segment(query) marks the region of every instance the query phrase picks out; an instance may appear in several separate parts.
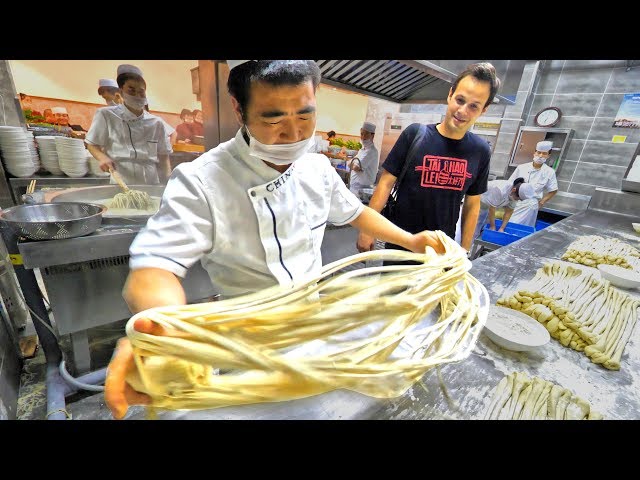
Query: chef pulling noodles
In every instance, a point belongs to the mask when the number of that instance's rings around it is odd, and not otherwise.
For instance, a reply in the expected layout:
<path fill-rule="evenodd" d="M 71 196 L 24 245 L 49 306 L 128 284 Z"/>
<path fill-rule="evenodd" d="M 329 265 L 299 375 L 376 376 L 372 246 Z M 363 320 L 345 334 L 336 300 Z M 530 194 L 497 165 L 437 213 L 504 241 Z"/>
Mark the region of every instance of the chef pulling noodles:
<path fill-rule="evenodd" d="M 555 170 L 544 163 L 548 160 L 553 145 L 551 141 L 542 141 L 537 143 L 532 163 L 522 164 L 517 167 L 508 180 L 511 182 L 520 177 L 533 186 L 534 192 L 534 197 L 530 199 L 519 202 L 510 220 L 515 223 L 521 224 L 534 227 L 535 226 L 539 209 L 557 193 L 558 187 Z"/>
<path fill-rule="evenodd" d="M 145 111 L 146 95 L 146 84 L 141 70 L 133 65 L 123 64 L 117 68 L 117 83 L 122 92 L 123 104 L 101 108 L 96 111 L 93 121 L 85 140 L 90 153 L 99 161 L 101 170 L 107 172 L 114 170 L 118 172 L 125 183 L 129 185 L 156 184 L 165 183 L 170 173 L 169 155 L 172 151 L 164 124 L 160 118 Z M 111 183 L 116 183 L 112 176 Z"/>
<path fill-rule="evenodd" d="M 130 310 L 135 313 L 154 307 L 186 305 L 186 297 L 180 281 L 192 265 L 200 261 L 218 290 L 223 296 L 235 296 L 277 285 L 289 285 L 320 272 L 322 267 L 321 245 L 327 223 L 338 225 L 349 224 L 367 234 L 424 255 L 427 245 L 442 254 L 445 248 L 436 233 L 428 231 L 412 234 L 398 227 L 361 202 L 347 187 L 324 155 L 309 152 L 316 128 L 316 91 L 321 79 L 319 67 L 313 60 L 229 60 L 228 90 L 236 117 L 241 126 L 234 138 L 215 147 L 191 162 L 182 163 L 175 168 L 164 192 L 160 209 L 147 223 L 130 246 L 130 271 L 123 293 Z M 127 374 L 136 369 L 131 342 L 121 339 L 109 366 L 105 386 L 105 401 L 116 419 L 124 417 L 130 404 L 149 404 L 150 398 L 135 390 L 126 380 Z M 136 331 L 154 335 L 180 336 L 179 332 L 142 317 L 133 324 Z"/>

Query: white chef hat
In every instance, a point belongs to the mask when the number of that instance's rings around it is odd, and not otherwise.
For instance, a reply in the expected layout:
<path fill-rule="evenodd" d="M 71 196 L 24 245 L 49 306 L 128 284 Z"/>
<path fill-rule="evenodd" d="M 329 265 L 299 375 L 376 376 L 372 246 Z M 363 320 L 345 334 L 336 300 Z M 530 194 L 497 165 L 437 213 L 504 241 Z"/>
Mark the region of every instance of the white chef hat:
<path fill-rule="evenodd" d="M 362 126 L 362 129 L 366 131 L 371 133 L 375 133 L 376 127 L 376 125 L 370 122 L 367 122 L 365 121 Z"/>
<path fill-rule="evenodd" d="M 536 150 L 542 152 L 548 152 L 552 149 L 553 143 L 550 141 L 539 141 L 536 146 Z"/>
<path fill-rule="evenodd" d="M 226 61 L 228 65 L 230 70 L 238 66 L 247 62 L 251 61 L 253 60 L 228 60 Z"/>
<path fill-rule="evenodd" d="M 133 65 L 129 64 L 122 64 L 117 67 L 117 74 L 118 76 L 124 73 L 130 73 L 143 77 L 143 74 L 141 70 L 137 67 Z"/>
<path fill-rule="evenodd" d="M 111 79 L 99 79 L 99 88 L 102 87 L 113 87 L 118 88 L 118 85 L 116 81 Z"/>
<path fill-rule="evenodd" d="M 518 196 L 520 200 L 525 200 L 533 198 L 535 192 L 533 186 L 529 183 L 523 183 L 519 185 L 518 190 Z"/>
<path fill-rule="evenodd" d="M 53 107 L 51 110 L 53 114 L 68 114 L 68 113 L 65 107 Z"/>

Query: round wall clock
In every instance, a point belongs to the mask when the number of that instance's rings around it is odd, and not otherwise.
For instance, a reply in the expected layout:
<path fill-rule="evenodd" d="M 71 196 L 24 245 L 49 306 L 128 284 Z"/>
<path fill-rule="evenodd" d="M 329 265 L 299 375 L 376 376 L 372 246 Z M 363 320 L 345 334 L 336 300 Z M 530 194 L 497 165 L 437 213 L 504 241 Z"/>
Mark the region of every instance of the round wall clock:
<path fill-rule="evenodd" d="M 540 127 L 552 127 L 556 125 L 560 120 L 562 113 L 560 109 L 556 107 L 546 107 L 539 111 L 534 120 L 535 124 Z"/>

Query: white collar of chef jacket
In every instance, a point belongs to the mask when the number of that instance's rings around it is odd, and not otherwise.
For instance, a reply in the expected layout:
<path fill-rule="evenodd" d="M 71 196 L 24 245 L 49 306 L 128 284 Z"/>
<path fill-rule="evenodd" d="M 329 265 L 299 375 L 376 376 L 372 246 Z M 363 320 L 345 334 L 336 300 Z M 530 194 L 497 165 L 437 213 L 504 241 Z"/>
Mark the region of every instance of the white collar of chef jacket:
<path fill-rule="evenodd" d="M 242 134 L 242 128 L 240 128 L 236 134 L 235 139 L 236 148 L 240 155 L 243 162 L 257 174 L 264 178 L 267 182 L 278 178 L 281 174 L 264 163 L 264 162 L 249 154 L 249 148 Z"/>
<path fill-rule="evenodd" d="M 140 116 L 137 116 L 130 111 L 124 104 L 121 104 L 116 107 L 120 110 L 120 115 L 122 119 L 127 122 L 133 122 L 141 120 L 147 117 L 148 113 L 144 110 Z"/>

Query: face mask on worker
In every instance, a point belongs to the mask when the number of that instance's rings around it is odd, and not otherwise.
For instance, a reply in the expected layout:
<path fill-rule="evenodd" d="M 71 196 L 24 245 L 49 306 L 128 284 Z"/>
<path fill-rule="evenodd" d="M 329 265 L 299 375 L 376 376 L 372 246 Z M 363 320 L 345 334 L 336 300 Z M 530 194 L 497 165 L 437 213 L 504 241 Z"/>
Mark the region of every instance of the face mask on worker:
<path fill-rule="evenodd" d="M 314 136 L 295 143 L 285 144 L 279 144 L 267 145 L 260 142 L 251 135 L 245 124 L 245 129 L 250 140 L 249 145 L 250 155 L 276 165 L 289 165 L 309 151 L 314 141 Z"/>
<path fill-rule="evenodd" d="M 537 165 L 541 165 L 546 162 L 546 158 L 541 156 L 534 156 L 533 158 L 533 162 Z"/>
<path fill-rule="evenodd" d="M 368 148 L 372 146 L 373 144 L 373 140 L 369 139 L 365 140 L 363 140 L 363 146 Z"/>
<path fill-rule="evenodd" d="M 134 96 L 123 92 L 123 96 L 125 104 L 130 107 L 137 110 L 143 110 L 146 103 L 146 97 Z"/>

